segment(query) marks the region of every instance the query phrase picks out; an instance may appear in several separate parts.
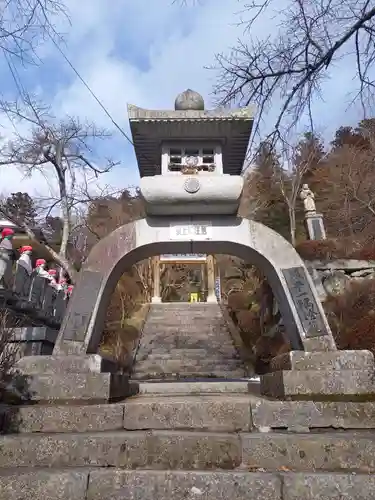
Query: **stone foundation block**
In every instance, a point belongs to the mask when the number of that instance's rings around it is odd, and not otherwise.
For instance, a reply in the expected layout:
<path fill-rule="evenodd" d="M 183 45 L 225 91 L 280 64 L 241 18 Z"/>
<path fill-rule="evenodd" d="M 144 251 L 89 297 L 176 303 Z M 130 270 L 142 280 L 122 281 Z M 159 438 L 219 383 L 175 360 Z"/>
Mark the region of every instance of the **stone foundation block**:
<path fill-rule="evenodd" d="M 351 432 L 343 433 L 339 432 L 309 433 L 259 433 L 243 434 L 241 438 L 243 447 L 243 464 L 249 470 L 265 469 L 267 471 L 281 471 L 285 470 L 307 472 L 315 471 L 358 472 L 371 473 L 375 472 L 375 437 L 373 433 L 361 432 Z M 329 498 L 322 495 L 321 499 Z"/>
<path fill-rule="evenodd" d="M 316 352 L 293 351 L 279 355 L 271 360 L 271 371 L 286 370 L 375 370 L 374 357 L 370 351 L 364 350 L 336 350 L 338 351 Z"/>
<path fill-rule="evenodd" d="M 242 457 L 242 450 L 240 438 L 237 434 L 193 432 L 159 431 L 148 432 L 142 431 L 115 431 L 103 433 L 47 434 L 23 434 L 1 437 L 0 468 L 25 467 L 53 467 L 57 468 L 72 467 L 116 467 L 128 469 L 189 470 L 197 469 L 204 470 L 220 469 L 233 470 L 240 466 Z"/>
<path fill-rule="evenodd" d="M 112 360 L 108 360 L 97 354 L 93 354 L 89 355 L 67 355 L 57 356 L 53 355 L 49 356 L 28 356 L 20 359 L 15 367 L 22 372 L 29 375 L 34 374 L 54 374 L 52 375 L 70 373 L 93 373 L 109 372 L 113 373 L 118 371 L 118 367 Z"/>
<path fill-rule="evenodd" d="M 192 397 L 177 397 L 169 398 L 143 397 L 130 400 L 124 406 L 124 428 L 130 430 L 151 429 L 191 429 L 227 432 L 250 431 L 251 425 L 250 401 L 248 397 L 214 396 L 204 398 Z"/>
<path fill-rule="evenodd" d="M 46 406 L 40 405 L 21 406 L 17 407 L 11 406 L 6 409 L 8 426 L 1 430 L 5 433 L 38 433 L 42 432 L 47 433 L 88 432 L 120 430 L 123 429 L 123 421 L 124 405 L 121 403 L 113 404 L 91 405 L 77 405 L 79 406 L 65 405 L 61 406 L 53 405 Z"/>
<path fill-rule="evenodd" d="M 295 370 L 285 371 L 286 370 L 269 373 L 261 376 L 260 386 L 261 394 L 266 396 L 278 398 L 294 398 L 311 396 L 319 400 L 325 397 L 332 396 L 343 396 L 358 397 L 366 395 L 375 395 L 374 374 L 372 370 L 336 370 L 329 371 L 307 370 Z"/>
<path fill-rule="evenodd" d="M 190 382 L 191 381 L 181 382 L 176 381 L 174 382 L 139 382 L 139 393 L 143 394 L 164 396 L 177 395 L 228 394 L 245 394 L 249 392 L 249 386 L 254 385 L 250 382 L 244 381 L 212 381 Z"/>
<path fill-rule="evenodd" d="M 286 401 L 259 399 L 251 401 L 251 410 L 253 425 L 255 429 L 266 427 L 273 429 L 281 429 L 290 428 L 294 426 L 299 426 L 311 429 L 318 428 L 353 429 L 375 429 L 375 402 L 342 402 L 296 401 Z"/>
<path fill-rule="evenodd" d="M 59 331 L 48 327 L 36 327 L 30 326 L 26 327 L 12 329 L 12 337 L 10 341 L 11 344 L 16 343 L 19 350 L 19 356 L 51 355 L 53 351 L 54 345 Z"/>
<path fill-rule="evenodd" d="M 137 384 L 130 383 L 128 376 L 119 374 L 101 373 L 90 373 L 84 374 L 74 373 L 25 376 L 22 391 L 18 393 L 20 398 L 25 401 L 35 401 L 49 403 L 61 403 L 88 402 L 92 404 L 105 403 L 111 400 L 118 400 L 137 393 L 138 388 Z"/>
<path fill-rule="evenodd" d="M 32 499 L 39 500 L 86 500 L 86 495 L 89 472 L 71 470 L 73 471 L 39 471 L 25 472 L 19 471 L 8 474 L 1 473 L 0 478 L 0 498 L 4 500 L 8 499 L 21 500 L 28 500 Z"/>
<path fill-rule="evenodd" d="M 203 472 L 181 471 L 166 472 L 158 471 L 107 470 L 93 471 L 90 475 L 87 500 L 112 500 L 135 499 L 141 498 L 145 500 L 185 500 L 189 499 L 222 500 L 230 499 L 235 500 L 281 500 L 281 480 L 275 475 L 265 473 L 227 472 Z"/>
<path fill-rule="evenodd" d="M 364 474 L 342 474 L 329 472 L 325 474 L 303 474 L 299 473 L 283 474 L 282 478 L 283 482 L 283 498 L 286 500 L 340 500 L 344 499 L 353 500 L 373 500 L 375 488 L 375 476 Z"/>

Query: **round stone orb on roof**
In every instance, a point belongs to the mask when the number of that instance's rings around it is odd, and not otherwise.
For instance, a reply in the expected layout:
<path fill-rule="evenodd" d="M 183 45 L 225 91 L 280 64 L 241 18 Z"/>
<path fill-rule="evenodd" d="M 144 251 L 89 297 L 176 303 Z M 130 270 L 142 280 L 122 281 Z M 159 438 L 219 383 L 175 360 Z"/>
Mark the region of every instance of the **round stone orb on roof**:
<path fill-rule="evenodd" d="M 181 93 L 176 97 L 175 104 L 175 110 L 181 110 L 185 111 L 187 110 L 204 111 L 204 101 L 202 96 L 198 93 L 190 89 L 188 89 Z"/>

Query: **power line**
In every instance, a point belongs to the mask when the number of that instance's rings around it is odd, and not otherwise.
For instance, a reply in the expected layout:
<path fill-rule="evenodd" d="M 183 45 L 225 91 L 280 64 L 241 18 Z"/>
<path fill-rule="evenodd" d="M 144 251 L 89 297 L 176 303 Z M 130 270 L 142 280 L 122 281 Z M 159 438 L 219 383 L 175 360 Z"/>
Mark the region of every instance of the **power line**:
<path fill-rule="evenodd" d="M 105 113 L 112 123 L 116 128 L 126 139 L 135 149 L 135 146 L 132 140 L 128 135 L 115 120 L 102 102 L 97 96 L 72 63 L 50 33 L 48 31 L 48 36 L 65 61 L 98 104 Z M 17 71 L 14 65 L 12 69 L 12 67 L 6 53 L 4 53 L 5 58 L 8 66 L 20 95 L 27 95 L 18 74 L 18 80 L 16 76 Z M 141 156 L 153 165 L 156 166 L 152 160 L 149 157 L 142 153 Z M 13 127 L 16 128 L 12 120 L 11 120 Z M 19 132 L 16 129 L 17 134 Z"/>
<path fill-rule="evenodd" d="M 132 140 L 114 119 L 110 113 L 105 106 L 97 96 L 77 70 L 58 44 L 49 33 L 49 37 L 54 45 L 62 56 L 66 62 L 81 82 L 89 92 L 105 113 L 112 123 L 120 132 L 133 147 L 135 147 Z M 153 164 L 153 161 L 145 155 L 141 153 L 141 156 L 152 164 Z"/>

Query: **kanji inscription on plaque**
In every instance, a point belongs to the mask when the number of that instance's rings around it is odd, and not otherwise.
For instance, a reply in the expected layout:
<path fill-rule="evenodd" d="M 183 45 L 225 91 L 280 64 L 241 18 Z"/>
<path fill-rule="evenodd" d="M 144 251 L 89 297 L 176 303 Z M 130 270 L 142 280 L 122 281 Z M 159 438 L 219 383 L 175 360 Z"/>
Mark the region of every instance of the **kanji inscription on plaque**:
<path fill-rule="evenodd" d="M 308 280 L 306 272 L 304 268 L 302 266 L 283 269 L 282 272 L 284 276 L 303 328 L 305 332 L 306 337 L 313 337 L 327 335 L 328 333 L 322 314 L 315 298 Z"/>

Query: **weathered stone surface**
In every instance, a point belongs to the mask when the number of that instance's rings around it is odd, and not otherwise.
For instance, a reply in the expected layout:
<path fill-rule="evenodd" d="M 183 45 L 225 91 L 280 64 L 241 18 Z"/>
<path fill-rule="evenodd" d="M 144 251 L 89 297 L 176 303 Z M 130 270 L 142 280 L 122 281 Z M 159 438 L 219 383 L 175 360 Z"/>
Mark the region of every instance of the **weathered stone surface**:
<path fill-rule="evenodd" d="M 350 432 L 344 433 L 327 433 L 311 434 L 277 433 L 273 433 L 242 434 L 243 452 L 243 463 L 251 469 L 280 470 L 286 469 L 297 471 L 313 471 L 317 470 L 338 471 L 342 469 L 360 472 L 375 472 L 375 434 Z"/>
<path fill-rule="evenodd" d="M 243 378 L 246 374 L 246 369 L 234 345 L 233 341 L 218 304 L 203 304 L 196 304 L 152 305 L 143 329 L 140 345 L 132 373 L 132 378 L 140 380 L 151 379 L 207 378 Z"/>
<path fill-rule="evenodd" d="M 72 406 L 68 405 L 60 406 L 42 406 L 38 405 L 18 407 L 12 409 L 14 414 L 13 425 L 14 430 L 24 433 L 39 432 L 51 433 L 54 432 L 78 432 L 118 430 L 123 429 L 123 422 L 124 404 L 104 404 L 102 405 Z"/>
<path fill-rule="evenodd" d="M 249 382 L 245 381 L 224 381 L 216 382 L 212 381 L 198 382 L 161 382 L 155 383 L 139 382 L 139 394 L 150 394 L 169 395 L 184 394 L 188 395 L 211 394 L 219 394 L 226 393 L 230 394 L 239 393 L 248 393 L 249 389 Z"/>
<path fill-rule="evenodd" d="M 283 498 L 286 500 L 319 500 L 323 499 L 336 500 L 373 500 L 375 488 L 375 476 L 363 474 L 338 474 L 333 472 L 324 474 L 283 474 Z"/>
<path fill-rule="evenodd" d="M 274 475 L 265 473 L 261 474 L 253 474 L 238 472 L 194 472 L 182 471 L 168 472 L 146 471 L 105 470 L 95 471 L 90 474 L 87 500 L 121 500 L 125 499 L 144 500 L 184 500 L 198 498 L 206 500 L 257 500 L 261 498 L 265 500 L 281 500 L 280 479 Z"/>
<path fill-rule="evenodd" d="M 26 473 L 19 471 L 8 474 L 0 473 L 0 498 L 4 500 L 10 499 L 19 500 L 28 500 L 32 499 L 39 500 L 86 500 L 86 496 L 88 477 L 88 472 L 71 470 L 73 471 L 56 472 L 48 471 L 34 471 Z"/>
<path fill-rule="evenodd" d="M 271 369 L 275 371 L 278 370 L 368 370 L 370 369 L 375 370 L 374 361 L 374 356 L 370 351 L 364 350 L 337 350 L 339 351 L 316 352 L 293 351 L 279 355 L 272 359 L 271 364 Z"/>
<path fill-rule="evenodd" d="M 136 431 L 130 432 L 115 432 L 79 434 L 55 434 L 4 436 L 1 443 L 0 467 L 49 467 L 114 466 L 126 468 L 152 468 L 161 470 L 176 469 L 234 469 L 241 464 L 241 445 L 239 437 L 235 434 L 216 433 L 163 431 L 147 432 Z"/>
<path fill-rule="evenodd" d="M 26 374 L 42 374 L 40 375 L 50 374 L 81 373 L 88 373 L 113 372 L 117 371 L 116 365 L 112 362 L 103 358 L 97 354 L 92 354 L 90 355 L 78 355 L 58 356 L 54 355 L 46 356 L 29 356 L 21 358 L 17 364 L 17 369 Z"/>
<path fill-rule="evenodd" d="M 103 402 L 107 402 L 111 399 L 123 398 L 136 392 L 136 387 L 129 383 L 128 377 L 120 374 L 100 373 L 81 374 L 75 373 L 69 373 L 58 375 L 33 375 L 27 378 L 27 389 L 28 399 L 35 401 L 49 402 L 68 401 L 89 401 L 93 404 Z"/>
<path fill-rule="evenodd" d="M 323 428 L 352 429 L 375 429 L 375 402 L 323 402 L 301 401 L 274 401 L 258 399 L 259 400 L 252 399 L 251 404 L 252 421 L 255 428 L 267 427 L 274 428 L 287 428 L 297 425 L 310 428 Z"/>
<path fill-rule="evenodd" d="M 293 397 L 313 395 L 315 397 L 322 397 L 330 395 L 340 395 L 355 396 L 367 394 L 375 394 L 374 375 L 372 370 L 365 370 L 361 371 L 357 370 L 326 371 L 310 370 L 303 371 L 295 370 L 288 371 L 278 371 L 261 376 L 261 394 L 272 397 L 282 398 L 283 397 Z"/>
<path fill-rule="evenodd" d="M 317 351 L 322 352 L 336 350 L 334 349 L 333 348 L 332 343 L 330 338 L 326 336 L 320 336 L 322 337 L 308 338 L 304 339 L 303 342 L 304 350 L 308 352 Z"/>
<path fill-rule="evenodd" d="M 217 396 L 213 397 L 189 397 L 159 398 L 142 396 L 138 399 L 128 401 L 124 407 L 124 428 L 129 430 L 150 429 L 202 429 L 212 431 L 232 432 L 241 431 L 249 431 L 251 427 L 250 398 L 246 397 Z"/>
<path fill-rule="evenodd" d="M 351 259 L 337 259 L 329 262 L 323 261 L 311 261 L 307 263 L 315 268 L 315 269 L 324 270 L 338 269 L 349 270 L 360 270 L 366 268 L 375 268 L 375 261 L 371 261 Z"/>

